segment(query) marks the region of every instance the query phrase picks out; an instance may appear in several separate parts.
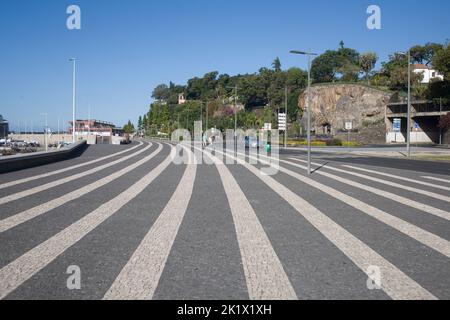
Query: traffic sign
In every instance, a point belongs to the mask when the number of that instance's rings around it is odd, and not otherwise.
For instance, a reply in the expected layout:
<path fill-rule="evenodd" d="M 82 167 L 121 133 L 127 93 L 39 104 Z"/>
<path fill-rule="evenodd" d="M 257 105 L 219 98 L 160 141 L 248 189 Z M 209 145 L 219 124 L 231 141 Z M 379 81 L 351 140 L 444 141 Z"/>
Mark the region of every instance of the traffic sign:
<path fill-rule="evenodd" d="M 353 129 L 353 125 L 352 122 L 346 122 L 345 125 L 345 130 L 349 131 Z"/>
<path fill-rule="evenodd" d="M 287 125 L 287 117 L 285 113 L 279 113 L 278 116 L 278 129 L 281 131 L 286 131 Z"/>
<path fill-rule="evenodd" d="M 395 118 L 393 122 L 393 128 L 394 132 L 401 132 L 401 119 L 399 118 Z"/>

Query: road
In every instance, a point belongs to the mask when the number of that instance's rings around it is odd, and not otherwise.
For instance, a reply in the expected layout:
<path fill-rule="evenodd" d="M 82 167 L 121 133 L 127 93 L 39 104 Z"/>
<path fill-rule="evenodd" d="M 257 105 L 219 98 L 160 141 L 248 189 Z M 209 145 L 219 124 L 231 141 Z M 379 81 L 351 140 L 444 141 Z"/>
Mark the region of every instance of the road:
<path fill-rule="evenodd" d="M 339 154 L 373 157 L 386 157 L 407 158 L 407 152 L 406 145 L 396 145 L 382 146 L 378 145 L 376 146 L 369 146 L 353 148 L 337 147 L 318 147 L 314 148 L 315 153 L 320 154 Z M 411 157 L 417 157 L 426 156 L 437 157 L 441 156 L 450 159 L 450 148 L 443 146 L 415 146 L 411 146 Z M 299 150 L 306 151 L 308 147 L 293 147 L 286 149 L 289 151 L 294 151 Z"/>
<path fill-rule="evenodd" d="M 170 144 L 154 141 L 136 143 L 128 146 L 93 145 L 79 158 L 0 175 L 0 299 L 204 299 L 208 300 L 261 299 L 450 299 L 450 164 L 320 153 L 314 154 L 314 173 L 309 177 L 305 172 L 305 152 L 300 150 L 281 151 L 278 174 L 272 176 L 262 175 L 260 169 L 268 168 L 266 157 L 256 164 L 239 161 L 235 164 L 224 164 L 225 159 L 218 151 L 208 164 L 176 164 L 171 160 L 175 150 Z"/>

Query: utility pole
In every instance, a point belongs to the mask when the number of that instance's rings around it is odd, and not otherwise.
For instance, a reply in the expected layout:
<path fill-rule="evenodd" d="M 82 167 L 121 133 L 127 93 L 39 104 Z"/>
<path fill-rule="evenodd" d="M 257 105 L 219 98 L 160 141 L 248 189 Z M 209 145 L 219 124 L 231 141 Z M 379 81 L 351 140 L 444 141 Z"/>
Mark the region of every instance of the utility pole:
<path fill-rule="evenodd" d="M 201 131 L 202 129 L 202 137 L 203 135 L 203 99 L 200 103 L 200 110 L 201 108 L 200 112 L 201 110 L 200 115 L 200 121 L 202 126 Z"/>
<path fill-rule="evenodd" d="M 407 122 L 407 148 L 408 158 L 412 157 L 411 156 L 411 53 L 409 49 L 408 52 L 408 101 Z"/>
<path fill-rule="evenodd" d="M 442 129 L 439 125 L 439 145 L 442 145 Z M 440 120 L 442 117 L 442 98 L 440 98 Z"/>
<path fill-rule="evenodd" d="M 412 107 L 411 100 L 411 52 L 409 49 L 407 53 L 403 52 L 396 53 L 405 56 L 407 56 L 408 62 L 408 88 L 407 107 L 407 138 L 406 136 L 407 144 L 407 153 L 408 159 L 411 155 L 411 105 Z"/>
<path fill-rule="evenodd" d="M 235 90 L 234 88 L 235 92 L 234 98 L 235 114 L 235 126 L 234 131 L 235 129 L 235 136 L 236 138 L 237 124 L 237 92 L 238 88 L 236 84 L 235 86 Z"/>
<path fill-rule="evenodd" d="M 319 54 L 313 53 L 312 54 L 311 50 L 308 50 L 308 52 L 300 51 L 292 51 L 290 52 L 294 54 L 307 55 L 308 57 L 308 77 L 307 98 L 307 127 L 308 133 L 307 131 L 308 149 L 308 175 L 312 174 L 311 167 L 311 111 L 310 98 L 311 76 L 311 56 L 316 56 Z"/>
<path fill-rule="evenodd" d="M 73 96 L 72 103 L 73 101 L 72 110 L 72 142 L 75 143 L 76 141 L 75 130 L 76 122 L 75 118 L 76 108 L 76 60 L 75 58 L 71 58 L 69 61 L 73 63 Z"/>
<path fill-rule="evenodd" d="M 88 111 L 88 136 L 92 135 L 91 134 L 91 130 L 90 126 L 91 122 L 91 108 L 89 104 Z"/>
<path fill-rule="evenodd" d="M 238 88 L 236 84 L 234 90 L 234 104 L 235 112 L 234 112 L 235 117 L 234 134 L 234 143 L 235 157 L 237 157 L 237 92 Z"/>
<path fill-rule="evenodd" d="M 237 116 L 237 93 L 239 88 L 236 84 L 234 87 L 228 86 L 226 87 L 234 90 L 234 115 L 235 119 L 234 130 L 234 144 L 235 156 L 237 156 Z"/>
<path fill-rule="evenodd" d="M 288 89 L 286 85 L 285 87 L 285 109 L 286 121 L 286 125 L 284 137 L 284 147 L 286 150 L 287 146 L 287 142 L 288 126 Z"/>
<path fill-rule="evenodd" d="M 186 122 L 186 130 L 190 131 L 189 130 L 189 126 L 188 128 L 189 124 L 189 119 L 190 107 L 188 104 L 188 110 Z"/>
<path fill-rule="evenodd" d="M 206 111 L 205 109 L 206 115 L 206 130 L 204 131 L 208 131 L 209 130 L 208 119 L 208 103 L 206 103 Z"/>
<path fill-rule="evenodd" d="M 47 138 L 48 130 L 48 115 L 49 114 L 45 113 L 40 114 L 43 115 L 45 117 L 45 121 L 44 136 L 45 151 L 47 152 L 48 150 L 48 136 Z"/>
<path fill-rule="evenodd" d="M 308 55 L 308 79 L 307 100 L 307 109 L 308 113 L 307 118 L 308 133 L 307 131 L 308 149 L 308 175 L 312 174 L 311 173 L 311 113 L 310 96 L 311 76 L 311 55 L 309 50 Z"/>

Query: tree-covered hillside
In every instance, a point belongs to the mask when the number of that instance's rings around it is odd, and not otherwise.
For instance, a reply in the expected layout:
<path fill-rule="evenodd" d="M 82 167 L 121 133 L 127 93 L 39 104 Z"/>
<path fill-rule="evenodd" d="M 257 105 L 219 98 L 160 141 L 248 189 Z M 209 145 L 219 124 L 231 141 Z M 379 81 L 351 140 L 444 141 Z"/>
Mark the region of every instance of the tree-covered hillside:
<path fill-rule="evenodd" d="M 270 121 L 276 129 L 277 110 L 285 108 L 285 96 L 287 96 L 289 122 L 294 122 L 303 116 L 298 107 L 298 97 L 307 86 L 307 71 L 297 68 L 283 69 L 280 59 L 276 58 L 270 67 L 264 67 L 254 74 L 235 75 L 221 74 L 216 71 L 210 72 L 201 77 L 190 78 L 185 85 L 177 85 L 173 83 L 158 85 L 151 94 L 153 100 L 147 113 L 139 118 L 138 129 L 148 134 L 169 133 L 178 127 L 193 130 L 193 121 L 202 119 L 209 128 L 214 127 L 219 129 L 234 128 L 235 101 L 241 108 L 237 109 L 238 128 L 257 128 Z M 313 84 L 340 82 L 365 84 L 381 89 L 400 92 L 400 95 L 407 90 L 408 68 L 407 55 L 393 52 L 388 61 L 381 62 L 381 69 L 375 70 L 379 56 L 374 52 L 359 53 L 356 49 L 347 48 L 342 41 L 336 50 L 328 50 L 314 59 L 311 71 Z M 410 49 L 413 64 L 424 64 L 435 67 L 445 77 L 445 81 L 433 81 L 428 85 L 420 84 L 422 76 L 412 73 L 413 94 L 415 99 L 450 98 L 449 45 L 429 43 L 422 46 L 418 45 Z M 181 93 L 187 101 L 182 105 L 177 102 Z"/>

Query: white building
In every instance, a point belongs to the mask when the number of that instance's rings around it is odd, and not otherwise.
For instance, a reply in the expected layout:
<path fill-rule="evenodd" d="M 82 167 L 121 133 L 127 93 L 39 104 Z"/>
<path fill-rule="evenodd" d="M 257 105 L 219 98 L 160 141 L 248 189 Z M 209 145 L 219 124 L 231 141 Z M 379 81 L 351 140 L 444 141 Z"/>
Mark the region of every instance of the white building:
<path fill-rule="evenodd" d="M 178 104 L 181 105 L 185 104 L 187 101 L 187 100 L 184 93 L 180 93 L 178 96 Z"/>
<path fill-rule="evenodd" d="M 444 80 L 444 76 L 438 73 L 438 71 L 427 66 L 423 64 L 417 64 L 413 66 L 413 72 L 417 74 L 422 74 L 423 78 L 421 82 L 423 84 L 428 84 L 430 83 L 432 79 L 437 79 Z"/>

